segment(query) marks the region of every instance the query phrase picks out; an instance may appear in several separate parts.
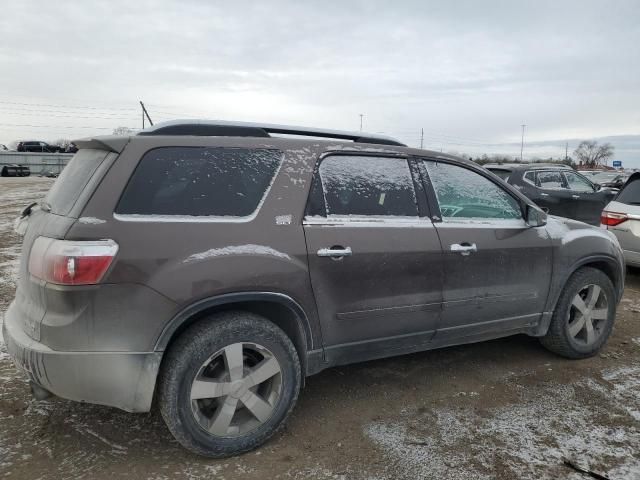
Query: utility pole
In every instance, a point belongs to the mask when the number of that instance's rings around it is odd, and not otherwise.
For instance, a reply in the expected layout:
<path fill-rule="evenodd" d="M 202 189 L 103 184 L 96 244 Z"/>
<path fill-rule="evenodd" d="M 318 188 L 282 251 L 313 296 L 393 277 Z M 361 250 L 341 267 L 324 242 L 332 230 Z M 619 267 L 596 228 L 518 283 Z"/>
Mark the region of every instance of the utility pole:
<path fill-rule="evenodd" d="M 421 128 L 421 136 L 420 145 L 420 149 L 423 149 L 423 142 L 424 134 L 424 130 L 425 129 Z"/>
<path fill-rule="evenodd" d="M 360 118 L 360 131 L 362 131 L 363 127 L 363 118 L 364 114 L 359 114 Z"/>
<path fill-rule="evenodd" d="M 524 137 L 524 133 L 526 125 L 527 124 L 523 124 L 521 125 L 522 129 L 521 146 L 520 160 L 522 163 L 523 159 L 523 153 Z"/>
<path fill-rule="evenodd" d="M 565 162 L 568 161 L 568 142 L 566 142 L 565 147 Z"/>
<path fill-rule="evenodd" d="M 145 116 L 151 126 L 153 126 L 153 123 L 142 101 L 139 101 L 140 104 L 142 109 L 142 127 L 144 130 L 145 126 Z"/>

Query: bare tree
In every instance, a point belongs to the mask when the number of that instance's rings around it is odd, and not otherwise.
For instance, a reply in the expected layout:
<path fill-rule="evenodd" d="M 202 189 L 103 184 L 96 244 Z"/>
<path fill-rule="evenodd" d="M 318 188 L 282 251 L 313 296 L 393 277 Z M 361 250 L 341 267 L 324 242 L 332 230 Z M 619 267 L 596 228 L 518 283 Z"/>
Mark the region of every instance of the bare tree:
<path fill-rule="evenodd" d="M 123 136 L 127 136 L 131 135 L 135 132 L 134 131 L 128 127 L 125 127 L 121 126 L 114 129 L 112 134 L 114 135 Z"/>
<path fill-rule="evenodd" d="M 574 152 L 576 158 L 586 166 L 595 167 L 599 165 L 606 164 L 607 160 L 614 155 L 614 147 L 609 143 L 605 143 L 600 145 L 595 141 L 582 141 Z"/>

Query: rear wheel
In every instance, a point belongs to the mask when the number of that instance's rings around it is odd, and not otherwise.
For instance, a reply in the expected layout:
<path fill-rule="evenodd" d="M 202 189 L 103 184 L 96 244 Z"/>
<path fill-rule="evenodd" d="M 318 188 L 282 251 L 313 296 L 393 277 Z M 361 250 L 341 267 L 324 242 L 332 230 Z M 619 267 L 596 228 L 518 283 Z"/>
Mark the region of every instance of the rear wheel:
<path fill-rule="evenodd" d="M 292 342 L 284 332 L 264 318 L 249 313 L 228 312 L 198 323 L 184 332 L 172 346 L 164 361 L 159 384 L 159 407 L 166 424 L 173 435 L 183 446 L 196 453 L 212 457 L 222 457 L 246 452 L 262 444 L 281 427 L 295 404 L 301 381 L 300 363 Z"/>
<path fill-rule="evenodd" d="M 579 270 L 572 275 L 566 285 L 557 303 L 547 334 L 540 339 L 542 344 L 551 351 L 567 358 L 584 358 L 596 355 L 606 342 L 612 330 L 616 312 L 616 299 L 614 286 L 608 276 L 601 271 L 590 267 L 586 267 Z"/>

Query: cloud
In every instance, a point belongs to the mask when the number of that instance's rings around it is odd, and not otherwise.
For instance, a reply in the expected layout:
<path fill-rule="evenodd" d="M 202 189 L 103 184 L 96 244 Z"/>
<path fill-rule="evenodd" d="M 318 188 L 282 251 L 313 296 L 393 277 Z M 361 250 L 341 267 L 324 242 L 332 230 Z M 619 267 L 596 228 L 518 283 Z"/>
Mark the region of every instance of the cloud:
<path fill-rule="evenodd" d="M 518 142 L 521 123 L 526 123 L 528 140 L 583 138 L 637 133 L 640 122 L 640 58 L 633 49 L 640 43 L 640 4 L 634 1 L 494 2 L 364 1 L 267 2 L 151 1 L 53 2 L 27 0 L 5 4 L 0 27 L 0 102 L 59 104 L 68 108 L 38 108 L 0 103 L 0 139 L 8 141 L 21 136 L 52 138 L 74 131 L 67 126 L 95 127 L 96 134 L 118 125 L 139 126 L 138 98 L 147 101 L 156 120 L 184 116 L 294 123 L 335 128 L 357 129 L 360 113 L 365 113 L 365 129 L 396 135 L 416 146 L 421 127 L 430 133 L 428 146 L 458 149 Z M 94 106 L 95 118 L 67 118 L 62 113 L 87 112 L 86 106 Z M 79 134 L 85 135 L 91 128 L 79 128 Z M 46 127 L 18 127 L 14 125 L 38 125 Z"/>

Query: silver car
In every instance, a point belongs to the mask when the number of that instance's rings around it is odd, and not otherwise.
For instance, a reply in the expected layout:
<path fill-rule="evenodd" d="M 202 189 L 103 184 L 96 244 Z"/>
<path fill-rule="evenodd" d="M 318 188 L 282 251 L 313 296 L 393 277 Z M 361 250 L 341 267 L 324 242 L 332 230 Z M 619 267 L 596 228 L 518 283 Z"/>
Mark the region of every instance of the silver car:
<path fill-rule="evenodd" d="M 640 171 L 631 175 L 614 200 L 607 205 L 601 215 L 601 226 L 609 230 L 616 235 L 623 249 L 626 262 L 629 265 L 640 267 Z"/>

